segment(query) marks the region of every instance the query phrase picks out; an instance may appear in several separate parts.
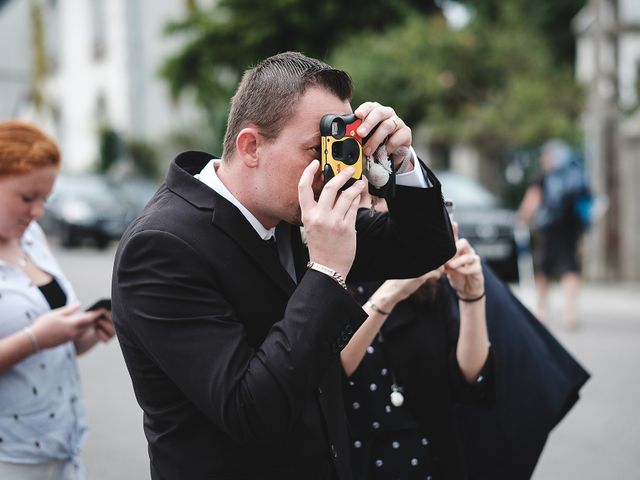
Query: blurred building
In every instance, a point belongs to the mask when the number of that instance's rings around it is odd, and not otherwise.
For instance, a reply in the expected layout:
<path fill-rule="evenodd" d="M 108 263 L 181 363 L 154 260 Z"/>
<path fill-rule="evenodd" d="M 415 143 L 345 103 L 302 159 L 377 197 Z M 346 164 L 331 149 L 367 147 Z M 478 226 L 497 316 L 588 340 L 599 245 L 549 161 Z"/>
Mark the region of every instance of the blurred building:
<path fill-rule="evenodd" d="M 640 280 L 640 172 L 640 100 L 639 96 L 640 74 L 640 0 L 590 0 L 574 21 L 574 28 L 577 38 L 577 55 L 576 72 L 578 80 L 586 87 L 587 101 L 584 113 L 585 146 L 586 160 L 596 193 L 607 199 L 608 209 L 587 238 L 585 261 L 587 272 L 592 278 L 620 278 L 630 280 Z"/>
<path fill-rule="evenodd" d="M 31 43 L 30 32 L 25 23 L 29 17 L 29 2 L 20 1 L 0 0 L 0 119 L 12 118 L 26 101 L 27 103 L 31 94 L 31 58 L 30 47 Z"/>
<path fill-rule="evenodd" d="M 109 128 L 128 138 L 156 143 L 166 138 L 171 132 L 198 124 L 201 115 L 192 102 L 173 103 L 163 80 L 158 77 L 158 70 L 164 58 L 179 47 L 180 39 L 162 34 L 167 22 L 183 17 L 189 2 L 176 0 L 0 0 L 0 118 L 21 117 L 35 121 L 53 133 L 60 143 L 67 169 L 84 170 L 93 166 L 99 156 L 99 130 Z"/>

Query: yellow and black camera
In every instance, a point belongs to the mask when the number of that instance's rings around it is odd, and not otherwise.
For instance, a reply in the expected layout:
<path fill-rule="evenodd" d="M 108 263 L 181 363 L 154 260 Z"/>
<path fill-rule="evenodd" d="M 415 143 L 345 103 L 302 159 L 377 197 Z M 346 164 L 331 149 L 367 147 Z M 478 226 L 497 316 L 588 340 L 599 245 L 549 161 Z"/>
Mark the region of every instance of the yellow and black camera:
<path fill-rule="evenodd" d="M 363 140 L 356 132 L 362 121 L 353 114 L 339 115 L 324 115 L 320 121 L 321 144 L 321 164 L 325 183 L 347 167 L 352 166 L 355 170 L 351 178 L 345 184 L 341 189 L 346 189 L 356 181 L 362 178 L 363 170 L 363 152 L 362 148 Z"/>

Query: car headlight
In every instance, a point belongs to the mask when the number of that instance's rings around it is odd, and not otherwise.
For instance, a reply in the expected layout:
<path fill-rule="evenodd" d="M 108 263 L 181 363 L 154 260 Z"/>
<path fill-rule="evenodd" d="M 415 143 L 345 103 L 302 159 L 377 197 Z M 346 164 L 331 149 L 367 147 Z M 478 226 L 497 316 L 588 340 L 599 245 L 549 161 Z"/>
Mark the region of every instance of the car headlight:
<path fill-rule="evenodd" d="M 61 209 L 62 218 L 68 223 L 83 224 L 91 223 L 94 216 L 94 211 L 87 203 L 79 201 L 72 201 L 64 204 Z"/>

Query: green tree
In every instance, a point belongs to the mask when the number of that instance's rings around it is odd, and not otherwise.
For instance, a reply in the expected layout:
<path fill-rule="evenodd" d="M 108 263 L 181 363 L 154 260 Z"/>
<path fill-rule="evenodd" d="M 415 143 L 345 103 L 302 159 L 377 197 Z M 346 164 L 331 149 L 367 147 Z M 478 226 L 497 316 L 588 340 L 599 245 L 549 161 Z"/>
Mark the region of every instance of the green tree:
<path fill-rule="evenodd" d="M 426 124 L 431 142 L 445 144 L 463 141 L 474 144 L 489 153 L 506 148 L 534 146 L 553 135 L 575 140 L 577 133 L 575 121 L 581 105 L 581 97 L 569 70 L 555 66 L 545 39 L 538 31 L 526 27 L 514 19 L 499 24 L 489 23 L 478 16 L 464 29 L 453 31 L 441 17 L 416 16 L 405 25 L 394 29 L 383 36 L 372 35 L 351 40 L 331 58 L 331 63 L 352 73 L 356 86 L 355 104 L 370 99 L 393 105 L 410 125 Z M 367 57 L 359 54 L 362 43 L 367 45 Z"/>
<path fill-rule="evenodd" d="M 281 51 L 297 50 L 318 58 L 325 58 L 350 37 L 357 37 L 366 32 L 381 32 L 403 22 L 407 17 L 416 13 L 430 13 L 438 10 L 433 1 L 409 0 L 371 0 L 363 7 L 333 0 L 275 0 L 268 2 L 258 2 L 246 0 L 221 0 L 212 7 L 202 8 L 192 2 L 185 12 L 185 18 L 170 24 L 167 28 L 168 33 L 175 36 L 180 35 L 187 38 L 184 47 L 174 55 L 168 58 L 161 69 L 161 73 L 168 83 L 175 98 L 188 89 L 195 91 L 198 102 L 210 115 L 213 124 L 220 124 L 220 117 L 226 117 L 224 109 L 221 116 L 220 101 L 226 103 L 236 86 L 242 71 L 259 60 Z"/>
<path fill-rule="evenodd" d="M 101 173 L 105 173 L 125 155 L 125 147 L 122 139 L 118 132 L 109 126 L 102 126 L 98 132 L 99 142 L 99 163 L 98 161 L 97 171 Z"/>
<path fill-rule="evenodd" d="M 516 0 L 457 0 L 458 2 L 471 8 L 479 18 L 486 22 L 498 25 L 511 18 L 515 12 L 529 28 L 543 33 L 550 48 L 555 63 L 573 64 L 575 57 L 575 38 L 570 27 L 573 19 L 576 15 L 586 4 L 586 0 L 558 0 L 544 1 Z"/>

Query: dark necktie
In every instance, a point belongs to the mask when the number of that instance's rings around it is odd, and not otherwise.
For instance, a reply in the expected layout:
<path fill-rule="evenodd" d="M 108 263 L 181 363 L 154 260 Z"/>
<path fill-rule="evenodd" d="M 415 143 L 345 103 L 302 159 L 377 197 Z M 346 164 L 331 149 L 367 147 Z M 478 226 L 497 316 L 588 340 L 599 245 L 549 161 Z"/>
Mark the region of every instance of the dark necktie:
<path fill-rule="evenodd" d="M 275 236 L 273 236 L 268 239 L 264 240 L 265 243 L 278 261 L 279 264 L 281 262 L 280 261 L 277 244 L 276 243 Z"/>
<path fill-rule="evenodd" d="M 280 254 L 277 243 L 274 236 L 266 240 L 262 240 L 266 243 L 269 251 L 273 252 L 276 260 L 289 275 L 296 284 L 299 280 L 297 278 L 294 260 L 293 256 L 287 252 L 288 246 L 287 240 L 285 237 L 279 247 L 283 249 L 282 256 Z"/>

